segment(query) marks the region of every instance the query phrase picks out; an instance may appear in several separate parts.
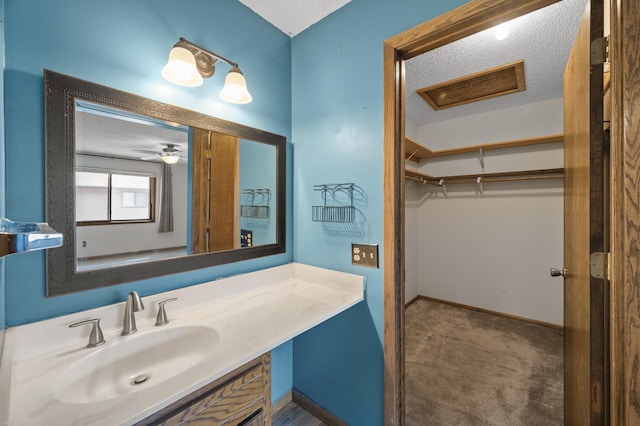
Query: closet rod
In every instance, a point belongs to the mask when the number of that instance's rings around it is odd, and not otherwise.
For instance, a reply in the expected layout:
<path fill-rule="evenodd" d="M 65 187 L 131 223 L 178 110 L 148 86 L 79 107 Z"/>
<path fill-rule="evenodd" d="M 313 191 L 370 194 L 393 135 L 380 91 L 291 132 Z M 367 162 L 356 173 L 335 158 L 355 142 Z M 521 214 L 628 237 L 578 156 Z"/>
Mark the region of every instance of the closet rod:
<path fill-rule="evenodd" d="M 439 186 L 439 182 L 444 179 L 447 184 L 466 184 L 477 183 L 478 177 L 482 177 L 482 183 L 518 181 L 562 178 L 564 174 L 563 169 L 559 169 L 553 169 L 513 172 L 508 172 L 491 174 L 469 175 L 442 177 L 434 177 L 427 175 L 423 175 L 416 172 L 405 172 L 405 179 L 407 179 L 425 184 Z"/>

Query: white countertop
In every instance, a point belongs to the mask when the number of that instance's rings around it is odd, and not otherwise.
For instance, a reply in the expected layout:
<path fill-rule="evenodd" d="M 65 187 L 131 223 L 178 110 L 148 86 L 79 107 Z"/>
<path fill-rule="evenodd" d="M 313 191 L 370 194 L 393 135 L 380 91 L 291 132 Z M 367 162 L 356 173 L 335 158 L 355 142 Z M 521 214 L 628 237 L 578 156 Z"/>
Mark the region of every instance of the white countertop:
<path fill-rule="evenodd" d="M 8 329 L 0 369 L 0 380 L 10 380 L 8 417 L 9 425 L 102 425 L 133 424 L 164 407 L 363 300 L 365 277 L 293 263 L 142 298 L 146 309 L 136 314 L 138 332 L 131 336 L 120 336 L 124 307 L 122 303 Z M 95 351 L 106 349 L 115 344 L 125 345 L 127 339 L 160 330 L 192 325 L 208 326 L 215 329 L 220 335 L 220 342 L 203 361 L 177 376 L 160 383 L 104 401 L 79 404 L 62 402 L 56 398 L 56 385 L 67 367 Z M 104 345 L 93 349 L 86 348 L 90 327 L 68 328 L 70 323 L 100 317 L 106 341 Z M 177 296 L 179 300 L 166 305 L 170 325 L 154 327 L 158 301 Z"/>

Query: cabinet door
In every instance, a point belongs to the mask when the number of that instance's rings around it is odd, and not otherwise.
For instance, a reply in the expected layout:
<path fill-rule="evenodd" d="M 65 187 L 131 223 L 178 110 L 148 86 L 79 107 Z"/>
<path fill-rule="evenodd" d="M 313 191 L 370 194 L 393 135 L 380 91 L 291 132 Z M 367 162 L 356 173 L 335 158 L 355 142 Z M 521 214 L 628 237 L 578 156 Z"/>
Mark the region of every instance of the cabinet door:
<path fill-rule="evenodd" d="M 267 353 L 241 367 L 142 421 L 137 425 L 164 425 L 168 426 L 187 425 L 228 426 L 250 425 L 271 426 L 270 414 L 271 408 L 270 396 L 271 392 L 270 379 L 270 353 Z"/>
<path fill-rule="evenodd" d="M 165 426 L 190 425 L 237 425 L 261 410 L 263 401 L 262 388 L 262 366 L 257 366 L 217 388 L 212 389 L 210 393 L 203 395 L 196 401 L 171 417 L 158 424 Z"/>

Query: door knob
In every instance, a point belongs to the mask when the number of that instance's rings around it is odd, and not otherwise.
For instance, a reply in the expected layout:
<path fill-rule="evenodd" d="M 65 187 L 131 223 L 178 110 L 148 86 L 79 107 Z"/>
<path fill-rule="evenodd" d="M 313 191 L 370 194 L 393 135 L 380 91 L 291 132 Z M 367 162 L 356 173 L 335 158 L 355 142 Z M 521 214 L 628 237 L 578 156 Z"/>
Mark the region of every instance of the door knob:
<path fill-rule="evenodd" d="M 558 269 L 556 268 L 550 268 L 550 274 L 553 278 L 554 277 L 562 276 L 566 278 L 567 276 L 568 271 L 567 268 Z"/>

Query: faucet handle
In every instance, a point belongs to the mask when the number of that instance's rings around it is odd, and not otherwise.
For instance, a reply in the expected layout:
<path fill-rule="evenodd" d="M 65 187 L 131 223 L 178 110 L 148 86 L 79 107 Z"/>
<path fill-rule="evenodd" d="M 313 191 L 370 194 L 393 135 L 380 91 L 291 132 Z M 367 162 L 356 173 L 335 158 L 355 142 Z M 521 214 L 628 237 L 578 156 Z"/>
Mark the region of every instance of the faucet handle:
<path fill-rule="evenodd" d="M 100 327 L 100 319 L 98 318 L 91 319 L 82 321 L 69 325 L 69 328 L 74 328 L 82 325 L 93 324 L 89 339 L 88 348 L 91 348 L 99 346 L 105 343 L 103 333 Z"/>
<path fill-rule="evenodd" d="M 164 305 L 170 302 L 178 300 L 176 299 L 178 298 L 174 297 L 159 302 L 159 308 L 156 320 L 155 326 L 160 326 L 165 325 L 169 323 Z"/>

